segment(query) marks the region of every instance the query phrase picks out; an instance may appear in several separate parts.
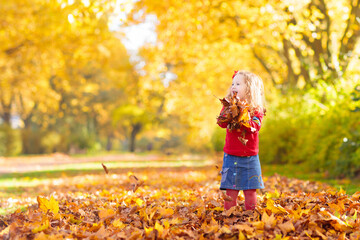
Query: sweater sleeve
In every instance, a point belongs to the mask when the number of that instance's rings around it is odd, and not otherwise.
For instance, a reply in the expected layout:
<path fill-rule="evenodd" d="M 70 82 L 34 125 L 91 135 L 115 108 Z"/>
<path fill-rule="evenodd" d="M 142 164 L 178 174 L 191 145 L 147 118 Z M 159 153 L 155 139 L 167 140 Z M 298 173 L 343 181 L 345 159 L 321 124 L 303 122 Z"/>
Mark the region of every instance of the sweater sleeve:
<path fill-rule="evenodd" d="M 226 122 L 219 122 L 219 121 L 218 119 L 217 124 L 222 128 L 227 128 L 228 123 Z M 223 112 L 224 108 L 224 106 L 221 111 L 219 116 L 224 116 Z"/>
<path fill-rule="evenodd" d="M 251 119 L 249 123 L 251 127 L 251 131 L 253 132 L 258 131 L 260 130 L 263 116 L 263 114 L 257 113 L 251 118 Z"/>

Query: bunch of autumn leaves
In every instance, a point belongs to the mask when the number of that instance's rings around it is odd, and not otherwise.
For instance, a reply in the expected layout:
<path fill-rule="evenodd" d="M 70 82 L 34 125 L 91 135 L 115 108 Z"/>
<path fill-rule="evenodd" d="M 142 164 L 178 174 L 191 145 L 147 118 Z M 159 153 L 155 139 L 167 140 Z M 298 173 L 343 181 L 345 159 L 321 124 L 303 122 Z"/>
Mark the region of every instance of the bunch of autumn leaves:
<path fill-rule="evenodd" d="M 219 116 L 218 116 L 217 120 L 218 124 L 227 123 L 227 127 L 231 133 L 233 131 L 241 132 L 241 136 L 237 138 L 242 142 L 245 146 L 248 140 L 245 137 L 245 130 L 241 127 L 243 126 L 251 129 L 250 123 L 250 108 L 246 100 L 241 100 L 235 95 L 230 98 L 224 98 L 220 100 L 223 106 L 223 108 Z"/>

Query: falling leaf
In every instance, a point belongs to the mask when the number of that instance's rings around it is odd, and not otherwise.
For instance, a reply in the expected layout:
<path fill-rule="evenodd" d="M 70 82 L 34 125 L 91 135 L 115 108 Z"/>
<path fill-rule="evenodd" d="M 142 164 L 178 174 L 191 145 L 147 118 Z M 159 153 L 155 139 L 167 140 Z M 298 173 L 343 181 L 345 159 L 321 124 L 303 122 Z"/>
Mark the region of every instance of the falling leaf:
<path fill-rule="evenodd" d="M 238 137 L 238 138 L 243 145 L 246 145 L 248 141 L 249 140 L 242 137 Z"/>
<path fill-rule="evenodd" d="M 134 175 L 130 175 L 129 178 L 131 181 L 135 181 L 136 182 L 140 180 Z"/>
<path fill-rule="evenodd" d="M 109 172 L 106 166 L 102 163 L 102 166 L 104 170 L 106 173 L 107 175 Z"/>
<path fill-rule="evenodd" d="M 129 178 L 132 183 L 131 186 L 132 191 L 135 193 L 138 188 L 139 187 L 143 185 L 144 183 L 144 181 L 143 180 L 139 180 L 135 175 L 131 174 L 130 176 L 129 174 Z"/>
<path fill-rule="evenodd" d="M 226 201 L 231 201 L 229 202 L 233 201 L 233 198 L 231 196 L 227 195 L 222 191 L 221 192 L 222 199 L 224 199 Z"/>

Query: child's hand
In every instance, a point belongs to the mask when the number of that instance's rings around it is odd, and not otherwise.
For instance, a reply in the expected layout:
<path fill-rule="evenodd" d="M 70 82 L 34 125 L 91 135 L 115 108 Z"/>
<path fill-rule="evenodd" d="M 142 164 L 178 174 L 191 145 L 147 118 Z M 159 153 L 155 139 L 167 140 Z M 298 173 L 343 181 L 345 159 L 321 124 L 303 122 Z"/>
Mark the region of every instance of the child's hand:
<path fill-rule="evenodd" d="M 219 100 L 223 103 L 223 108 L 218 119 L 218 124 L 221 123 L 228 123 L 228 129 L 231 131 L 236 129 L 238 131 L 240 130 L 242 126 L 249 128 L 250 128 L 249 122 L 250 120 L 249 105 L 248 105 L 246 100 L 240 100 L 240 99 L 236 97 L 236 92 L 234 92 L 233 97 L 229 100 L 225 98 Z"/>
<path fill-rule="evenodd" d="M 230 112 L 228 108 L 223 108 L 221 112 L 220 113 L 219 118 L 218 116 L 217 121 L 218 125 L 220 123 L 229 123 L 231 121 L 231 117 Z"/>

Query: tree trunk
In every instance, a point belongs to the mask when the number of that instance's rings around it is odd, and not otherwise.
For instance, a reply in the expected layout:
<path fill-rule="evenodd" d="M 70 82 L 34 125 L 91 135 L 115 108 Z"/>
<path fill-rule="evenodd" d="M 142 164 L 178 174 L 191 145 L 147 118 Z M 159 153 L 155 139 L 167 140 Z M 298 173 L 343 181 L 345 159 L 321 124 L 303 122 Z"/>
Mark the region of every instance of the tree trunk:
<path fill-rule="evenodd" d="M 4 123 L 10 126 L 11 124 L 11 103 L 8 105 L 2 104 L 3 112 L 2 116 L 1 116 L 2 118 Z"/>
<path fill-rule="evenodd" d="M 30 127 L 31 123 L 30 118 L 25 118 L 27 119 L 23 119 L 24 125 L 24 127 L 21 132 L 22 150 L 22 154 L 34 154 L 34 139 L 32 139 L 32 134 L 33 134 Z"/>
<path fill-rule="evenodd" d="M 109 134 L 107 137 L 106 151 L 111 151 L 113 146 L 113 138 L 112 134 Z"/>
<path fill-rule="evenodd" d="M 132 129 L 130 137 L 130 141 L 129 150 L 130 152 L 134 152 L 135 150 L 136 135 L 139 133 L 142 127 L 142 124 L 140 123 L 136 123 L 132 125 Z"/>

